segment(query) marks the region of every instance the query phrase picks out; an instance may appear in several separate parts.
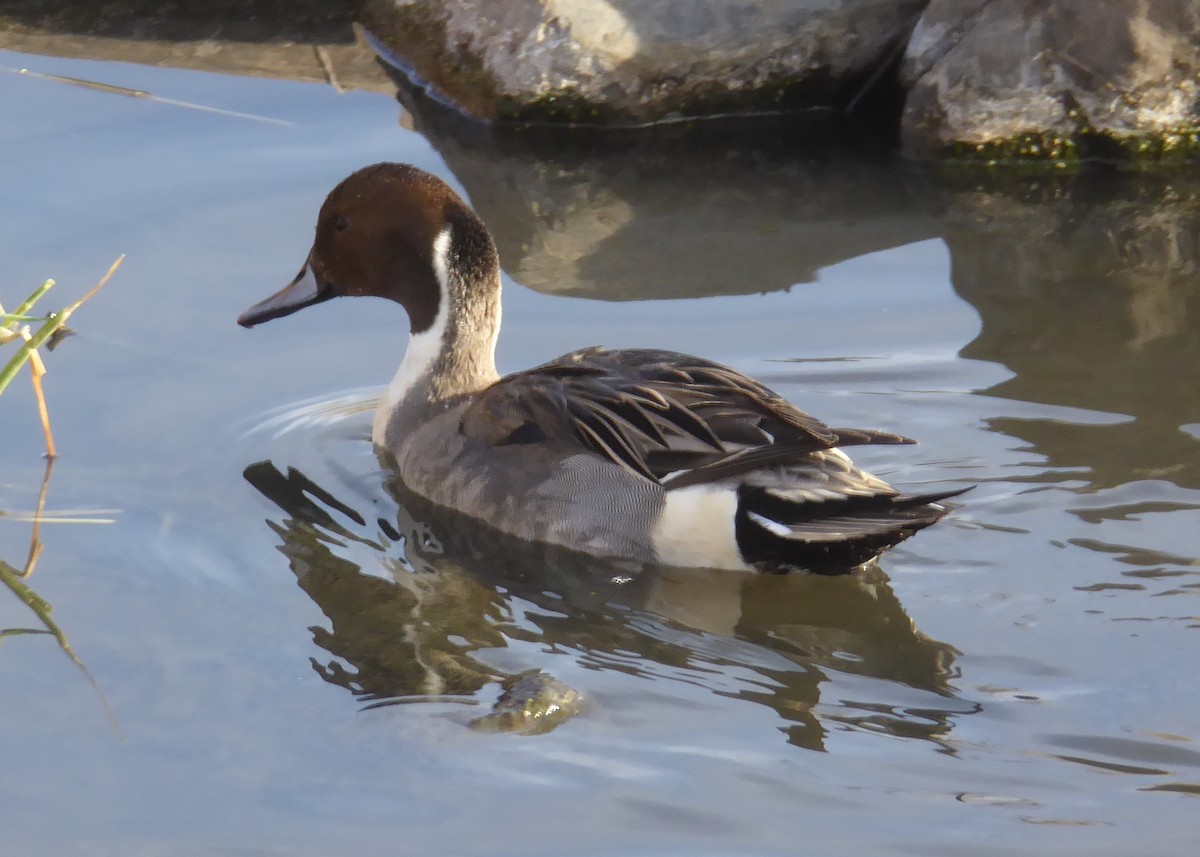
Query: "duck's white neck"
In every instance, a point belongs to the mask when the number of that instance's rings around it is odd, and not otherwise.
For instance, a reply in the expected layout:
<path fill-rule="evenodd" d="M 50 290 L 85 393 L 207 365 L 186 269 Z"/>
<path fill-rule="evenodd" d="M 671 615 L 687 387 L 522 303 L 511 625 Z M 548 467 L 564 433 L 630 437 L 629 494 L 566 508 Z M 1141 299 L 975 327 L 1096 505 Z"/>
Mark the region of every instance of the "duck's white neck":
<path fill-rule="evenodd" d="M 431 325 L 423 331 L 411 333 L 401 365 L 380 402 L 375 415 L 372 436 L 375 443 L 389 447 L 388 437 L 426 419 L 447 404 L 488 387 L 498 379 L 494 356 L 500 325 L 500 283 L 498 269 L 489 271 L 485 282 L 465 282 L 454 262 L 452 229 L 447 225 L 434 240 L 432 260 L 440 291 L 437 312 Z"/>

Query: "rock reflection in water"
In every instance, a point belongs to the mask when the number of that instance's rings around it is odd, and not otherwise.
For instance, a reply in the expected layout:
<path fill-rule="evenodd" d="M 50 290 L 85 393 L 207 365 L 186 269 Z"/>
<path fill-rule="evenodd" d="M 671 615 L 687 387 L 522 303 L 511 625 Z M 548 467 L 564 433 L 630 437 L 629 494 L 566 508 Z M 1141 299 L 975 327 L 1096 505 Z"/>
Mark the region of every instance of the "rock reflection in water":
<path fill-rule="evenodd" d="M 373 524 L 296 470 L 283 474 L 267 461 L 246 468 L 246 479 L 288 515 L 272 524 L 300 586 L 329 618 L 329 628 L 313 628 L 314 641 L 332 657 L 312 660 L 318 674 L 368 702 L 471 696 L 504 677 L 473 653 L 505 647 L 509 638 L 537 643 L 558 654 L 570 652 L 584 665 L 650 678 L 678 677 L 725 695 L 769 706 L 787 723 L 782 729 L 792 744 L 818 750 L 831 723 L 941 741 L 952 727 L 954 717 L 977 709 L 953 695 L 955 649 L 918 632 L 877 568 L 846 578 L 786 577 L 622 566 L 512 539 L 454 513 L 433 507 L 394 482 L 387 487 L 399 503 L 396 524 L 382 518 Z M 338 549 L 350 542 L 382 555 L 393 580 L 367 574 Z M 822 702 L 821 684 L 837 685 L 838 699 Z M 553 674 L 554 664 L 536 664 Z M 574 687 L 586 697 L 590 688 Z"/>
<path fill-rule="evenodd" d="M 439 152 L 493 233 L 504 269 L 519 283 L 541 292 L 611 300 L 656 299 L 770 292 L 815 280 L 820 269 L 851 258 L 933 237 L 935 228 L 876 135 L 863 136 L 828 114 L 732 123 L 712 122 L 622 132 L 536 127 L 487 126 L 467 120 L 399 83 L 400 100 L 416 128 Z"/>
<path fill-rule="evenodd" d="M 1093 425 L 1050 419 L 994 419 L 992 427 L 1028 442 L 1057 468 L 1086 468 L 1091 489 L 1107 488 L 1138 480 L 1164 480 L 1182 488 L 1200 488 L 1200 445 L 1186 427 L 1200 423 L 1200 217 L 1200 176 L 1182 171 L 1165 176 L 1098 176 L 1084 179 L 995 182 L 946 192 L 942 197 L 944 234 L 951 253 L 953 287 L 981 313 L 982 330 L 961 354 L 1006 365 L 1016 375 L 986 392 L 1004 398 L 1091 410 L 1130 418 Z"/>

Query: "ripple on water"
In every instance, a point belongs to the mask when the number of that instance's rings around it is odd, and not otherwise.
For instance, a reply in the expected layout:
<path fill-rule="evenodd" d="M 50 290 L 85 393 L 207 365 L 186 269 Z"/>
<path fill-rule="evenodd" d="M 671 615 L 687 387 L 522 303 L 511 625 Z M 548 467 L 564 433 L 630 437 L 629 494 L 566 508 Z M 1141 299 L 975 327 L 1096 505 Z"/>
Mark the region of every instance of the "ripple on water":
<path fill-rule="evenodd" d="M 275 441 L 290 433 L 303 430 L 321 430 L 367 413 L 373 413 L 379 401 L 379 393 L 376 388 L 352 390 L 333 396 L 315 397 L 269 410 L 255 418 L 243 431 L 243 437 L 265 434 Z"/>

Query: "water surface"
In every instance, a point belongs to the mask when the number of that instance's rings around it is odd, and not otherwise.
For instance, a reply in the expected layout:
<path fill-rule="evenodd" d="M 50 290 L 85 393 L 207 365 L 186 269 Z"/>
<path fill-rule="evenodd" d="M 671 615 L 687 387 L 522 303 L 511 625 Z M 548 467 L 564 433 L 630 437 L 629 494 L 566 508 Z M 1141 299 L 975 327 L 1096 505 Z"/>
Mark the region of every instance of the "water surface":
<path fill-rule="evenodd" d="M 820 161 L 755 151 L 543 152 L 405 130 L 393 98 L 305 84 L 0 53 L 0 66 L 96 80 L 277 122 L 201 111 L 0 71 L 5 306 L 53 275 L 57 305 L 82 293 L 122 251 L 122 271 L 73 321 L 78 332 L 49 357 L 48 395 L 61 456 L 50 476 L 48 510 L 88 512 L 113 524 L 46 524 L 32 585 L 97 683 L 95 690 L 47 634 L 0 637 L 0 815 L 11 854 L 797 854 L 1193 854 L 1200 827 L 1200 696 L 1192 669 L 1200 653 L 1200 300 L 1195 177 L 1005 184 L 929 179 L 873 160 Z M 292 276 L 307 250 L 316 210 L 329 187 L 354 168 L 382 159 L 411 161 L 462 188 L 496 228 L 507 271 L 550 295 L 507 281 L 500 367 L 512 371 L 586 344 L 652 345 L 703 354 L 749 372 L 832 424 L 881 427 L 920 438 L 921 447 L 862 450 L 855 457 L 895 483 L 921 487 L 977 484 L 954 514 L 855 578 L 751 577 L 700 572 L 645 575 L 495 543 L 397 491 L 370 450 L 369 401 L 397 365 L 406 335 L 401 311 L 368 300 L 334 302 L 247 333 L 232 319 Z M 20 568 L 28 552 L 29 522 L 45 469 L 32 398 L 23 380 L 5 393 L 0 424 L 0 559 Z M 504 677 L 544 669 L 588 697 L 586 712 L 544 736 L 480 735 L 464 725 L 499 697 Z M 0 588 L 0 629 L 40 628 L 36 615 Z"/>

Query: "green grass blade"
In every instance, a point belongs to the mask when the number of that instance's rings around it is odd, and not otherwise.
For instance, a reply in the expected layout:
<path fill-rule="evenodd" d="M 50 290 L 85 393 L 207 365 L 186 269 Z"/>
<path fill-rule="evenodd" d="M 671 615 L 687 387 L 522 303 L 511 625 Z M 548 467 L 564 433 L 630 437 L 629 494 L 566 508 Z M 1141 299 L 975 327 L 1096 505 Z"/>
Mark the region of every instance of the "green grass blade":
<path fill-rule="evenodd" d="M 20 318 L 29 314 L 29 311 L 38 300 L 51 288 L 55 285 L 54 279 L 48 279 L 39 287 L 21 304 L 10 314 L 6 314 L 6 318 L 4 324 L 9 330 L 14 330 L 17 323 L 22 320 L 33 320 Z"/>
<path fill-rule="evenodd" d="M 70 315 L 70 310 L 65 310 L 48 321 L 32 335 L 31 339 L 24 342 L 13 357 L 0 370 L 0 395 L 3 392 L 30 357 L 33 351 L 46 342 L 54 332 L 62 326 Z"/>
<path fill-rule="evenodd" d="M 0 640 L 11 637 L 30 635 L 50 635 L 53 633 L 44 629 L 22 628 L 9 628 L 0 630 Z"/>

